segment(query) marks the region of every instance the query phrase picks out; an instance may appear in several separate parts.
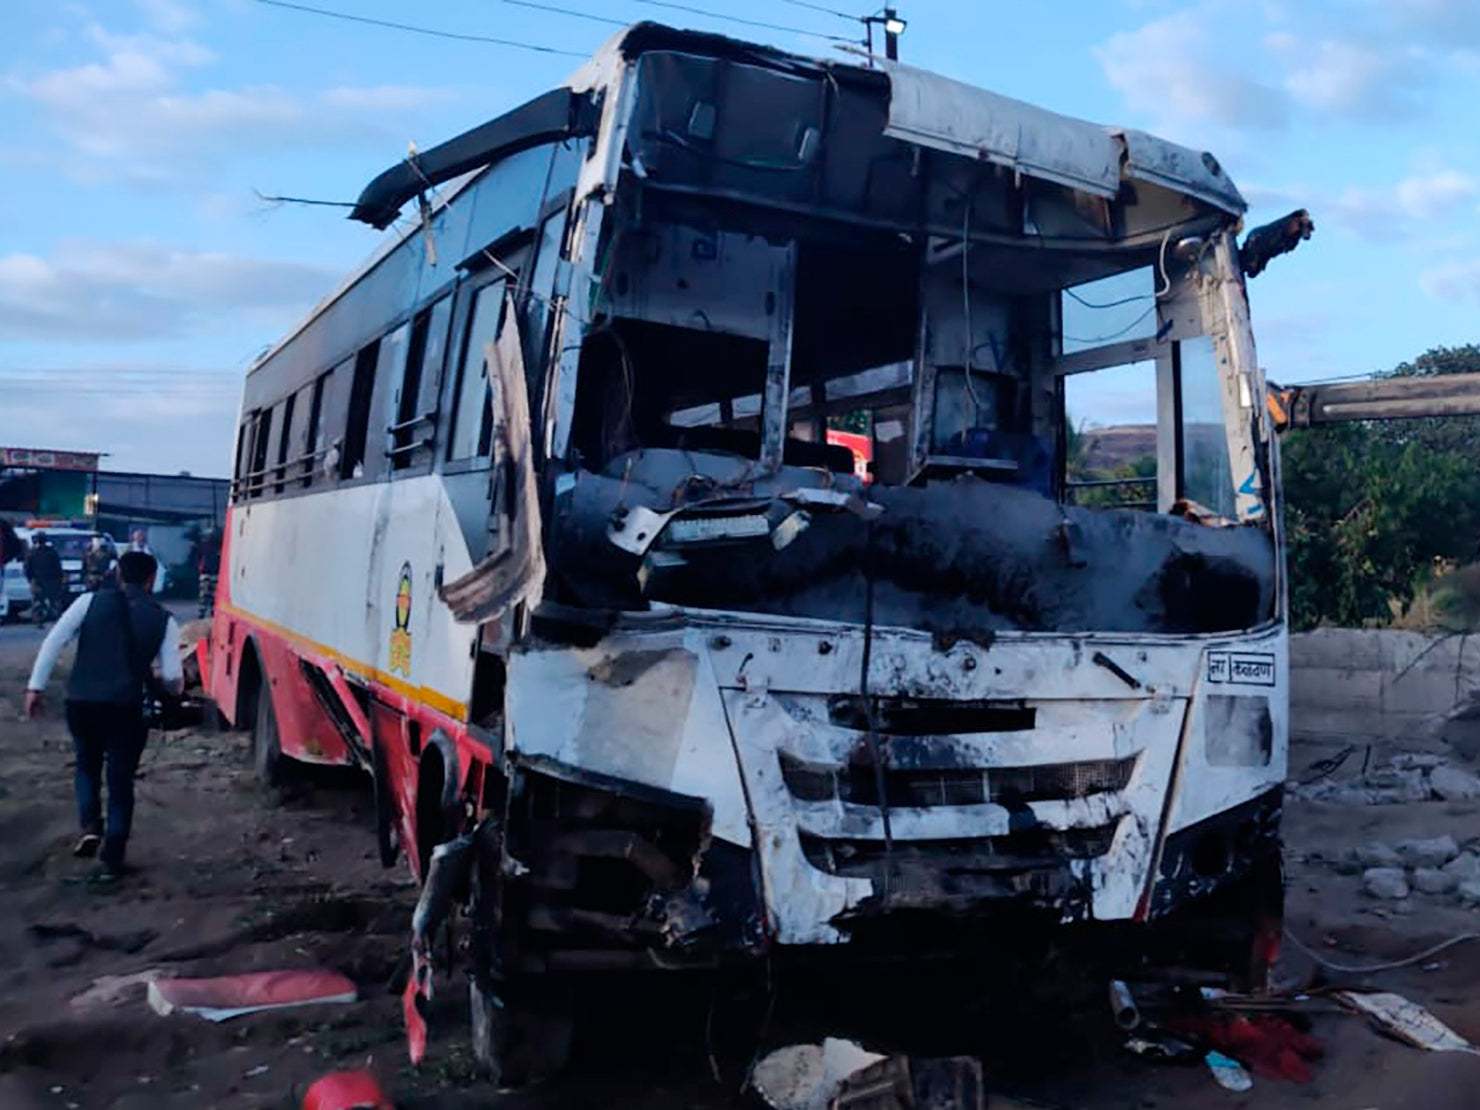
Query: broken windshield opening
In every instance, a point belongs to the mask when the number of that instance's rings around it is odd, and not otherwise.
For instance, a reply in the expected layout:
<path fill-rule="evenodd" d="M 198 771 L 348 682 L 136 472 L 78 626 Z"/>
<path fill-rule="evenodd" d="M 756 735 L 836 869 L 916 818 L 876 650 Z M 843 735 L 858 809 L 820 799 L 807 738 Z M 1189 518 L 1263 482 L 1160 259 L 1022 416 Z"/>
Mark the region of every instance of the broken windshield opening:
<path fill-rule="evenodd" d="M 581 331 L 568 440 L 575 476 L 558 507 L 552 598 L 618 610 L 658 603 L 892 624 L 970 636 L 1006 630 L 1209 632 L 1255 627 L 1275 614 L 1275 548 L 1258 512 L 1263 463 L 1258 412 L 1240 404 L 1231 356 L 1251 351 L 1241 284 L 1225 275 L 1229 219 L 1148 181 L 1104 197 L 897 140 L 863 106 L 873 92 L 737 65 L 720 74 L 696 59 L 644 57 L 643 72 L 659 83 L 639 92 L 620 189 L 605 213 L 595 257 L 591 320 Z M 743 71 L 747 90 L 770 89 L 798 124 L 747 131 L 746 114 L 725 111 L 726 85 Z"/>

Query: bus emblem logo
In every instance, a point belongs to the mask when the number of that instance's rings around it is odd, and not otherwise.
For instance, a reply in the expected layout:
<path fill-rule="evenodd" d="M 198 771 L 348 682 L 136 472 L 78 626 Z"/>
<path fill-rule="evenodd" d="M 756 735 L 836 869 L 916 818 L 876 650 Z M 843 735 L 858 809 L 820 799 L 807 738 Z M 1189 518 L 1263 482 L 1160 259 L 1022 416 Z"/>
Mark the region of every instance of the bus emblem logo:
<path fill-rule="evenodd" d="M 411 669 L 412 636 L 409 629 L 412 597 L 412 578 L 410 562 L 406 562 L 401 567 L 395 597 L 394 627 L 390 634 L 389 645 L 389 669 L 409 678 Z"/>

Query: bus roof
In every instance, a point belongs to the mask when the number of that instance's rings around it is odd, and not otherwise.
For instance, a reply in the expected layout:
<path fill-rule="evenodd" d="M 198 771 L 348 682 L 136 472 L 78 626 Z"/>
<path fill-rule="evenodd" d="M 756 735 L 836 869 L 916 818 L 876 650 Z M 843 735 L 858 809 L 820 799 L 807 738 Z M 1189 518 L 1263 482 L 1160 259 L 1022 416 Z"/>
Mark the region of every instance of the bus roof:
<path fill-rule="evenodd" d="M 351 216 L 381 228 L 390 225 L 404 203 L 429 189 L 433 196 L 430 213 L 438 213 L 495 161 L 534 144 L 592 132 L 597 126 L 591 95 L 613 85 L 626 63 L 648 52 L 666 50 L 745 61 L 876 85 L 888 101 L 885 134 L 901 141 L 1003 166 L 1018 174 L 1041 179 L 1104 198 L 1116 197 L 1124 181 L 1149 183 L 1177 192 L 1238 218 L 1246 210 L 1246 203 L 1215 157 L 1139 131 L 1080 120 L 921 69 L 873 57 L 864 65 L 803 56 L 710 33 L 681 30 L 645 21 L 618 31 L 567 79 L 565 84 L 446 142 L 397 163 L 369 183 Z M 248 375 L 257 371 L 396 249 L 422 232 L 418 224 L 391 236 L 308 313 L 298 325 L 251 364 Z"/>

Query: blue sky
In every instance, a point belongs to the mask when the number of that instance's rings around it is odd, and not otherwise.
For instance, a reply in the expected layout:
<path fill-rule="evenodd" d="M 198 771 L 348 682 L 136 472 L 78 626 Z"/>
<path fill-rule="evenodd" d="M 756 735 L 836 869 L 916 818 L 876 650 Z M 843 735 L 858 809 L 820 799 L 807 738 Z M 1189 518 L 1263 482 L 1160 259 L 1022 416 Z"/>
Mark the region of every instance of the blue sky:
<path fill-rule="evenodd" d="M 559 82 L 578 59 L 355 25 L 240 0 L 6 0 L 0 13 L 0 130 L 6 184 L 0 210 L 0 444 L 107 450 L 117 468 L 225 474 L 243 368 L 376 246 L 376 234 L 333 209 L 264 205 L 253 192 L 351 200 L 369 178 L 404 154 L 408 140 L 426 148 Z M 1431 346 L 1480 340 L 1480 156 L 1475 107 L 1480 86 L 1480 4 L 1470 0 L 1201 0 L 1068 0 L 1039 4 L 901 0 L 904 60 L 1075 116 L 1140 127 L 1217 154 L 1251 203 L 1250 226 L 1305 205 L 1317 221 L 1317 237 L 1250 284 L 1260 358 L 1272 378 L 1288 381 L 1382 370 Z M 377 0 L 308 0 L 318 6 L 467 33 L 500 36 L 586 53 L 615 28 L 493 0 L 443 0 L 434 6 Z M 836 54 L 827 40 L 663 9 L 641 0 L 569 0 L 563 5 L 618 20 L 652 18 L 749 37 L 808 53 Z M 854 34 L 848 21 L 781 0 L 690 0 L 693 6 L 830 34 Z"/>

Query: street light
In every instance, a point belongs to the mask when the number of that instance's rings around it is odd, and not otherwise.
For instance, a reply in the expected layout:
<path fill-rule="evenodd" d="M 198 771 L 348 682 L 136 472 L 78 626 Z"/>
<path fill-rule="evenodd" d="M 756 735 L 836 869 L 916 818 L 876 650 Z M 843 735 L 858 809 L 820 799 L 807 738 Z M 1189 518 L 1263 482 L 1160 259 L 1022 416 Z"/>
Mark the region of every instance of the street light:
<path fill-rule="evenodd" d="M 907 21 L 900 17 L 893 7 L 884 7 L 880 13 L 862 18 L 867 30 L 869 54 L 873 51 L 872 38 L 874 24 L 882 25 L 885 37 L 885 55 L 888 60 L 898 60 L 898 38 L 906 31 Z"/>

